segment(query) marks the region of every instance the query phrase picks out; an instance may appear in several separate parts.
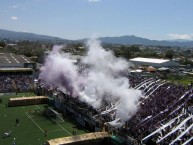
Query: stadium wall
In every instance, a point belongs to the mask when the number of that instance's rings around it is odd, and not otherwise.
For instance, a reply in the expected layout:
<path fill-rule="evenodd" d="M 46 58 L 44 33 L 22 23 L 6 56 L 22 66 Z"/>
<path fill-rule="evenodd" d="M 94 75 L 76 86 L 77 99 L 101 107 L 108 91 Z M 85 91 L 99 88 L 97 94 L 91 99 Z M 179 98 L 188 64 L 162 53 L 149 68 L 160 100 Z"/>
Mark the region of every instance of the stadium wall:
<path fill-rule="evenodd" d="M 70 106 L 68 103 L 60 101 L 58 98 L 55 98 L 55 104 L 54 106 L 58 109 L 64 112 L 65 113 L 70 113 L 71 115 L 76 121 L 77 122 L 82 126 L 92 131 L 101 131 L 102 129 L 99 124 L 99 123 L 92 119 L 87 116 L 85 115 L 87 114 L 82 114 L 82 113 L 77 111 L 75 107 L 77 106 Z"/>

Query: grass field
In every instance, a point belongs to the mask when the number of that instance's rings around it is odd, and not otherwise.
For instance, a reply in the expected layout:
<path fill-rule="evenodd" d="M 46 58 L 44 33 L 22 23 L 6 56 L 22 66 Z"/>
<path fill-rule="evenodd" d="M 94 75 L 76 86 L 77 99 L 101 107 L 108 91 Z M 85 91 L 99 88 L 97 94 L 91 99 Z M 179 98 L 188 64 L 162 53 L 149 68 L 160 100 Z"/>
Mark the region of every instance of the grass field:
<path fill-rule="evenodd" d="M 30 106 L 10 107 L 6 107 L 6 104 L 10 96 L 1 94 L 0 98 L 1 97 L 3 101 L 0 105 L 0 132 L 1 134 L 0 145 L 12 145 L 13 142 L 15 137 L 16 143 L 16 145 L 43 145 L 46 141 L 47 140 L 60 137 L 71 136 L 74 129 L 75 131 L 76 129 L 77 134 L 82 134 L 87 132 L 89 131 L 85 130 L 76 124 L 70 117 L 66 116 L 64 118 L 64 122 L 60 123 L 56 123 L 45 117 L 41 114 L 47 105 L 34 105 Z M 21 93 L 16 95 L 18 96 L 16 97 L 29 96 L 34 96 L 34 94 L 30 93 Z M 10 130 L 12 132 L 10 137 L 2 138 L 3 136 L 3 132 L 6 132 Z M 19 120 L 19 124 L 17 127 L 16 122 L 16 118 L 20 119 Z M 45 136 L 45 132 L 44 134 L 45 128 L 48 132 L 46 138 Z M 16 96 L 11 96 L 14 97 Z"/>
<path fill-rule="evenodd" d="M 182 76 L 179 75 L 175 75 L 177 76 L 168 76 L 166 80 L 167 80 L 174 83 L 179 83 L 184 85 L 188 85 L 189 84 L 193 81 L 193 77 L 189 76 L 184 75 L 186 76 L 180 75 Z"/>

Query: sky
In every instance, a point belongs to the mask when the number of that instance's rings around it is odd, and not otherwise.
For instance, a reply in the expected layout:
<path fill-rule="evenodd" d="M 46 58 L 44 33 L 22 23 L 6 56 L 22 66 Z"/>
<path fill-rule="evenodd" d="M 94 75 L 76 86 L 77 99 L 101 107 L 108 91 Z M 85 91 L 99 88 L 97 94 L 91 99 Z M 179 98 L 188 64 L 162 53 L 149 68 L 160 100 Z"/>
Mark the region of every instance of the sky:
<path fill-rule="evenodd" d="M 184 39 L 193 40 L 193 0 L 1 0 L 0 9 L 0 29 L 12 30 L 14 31 L 27 32 L 46 35 L 59 37 L 72 40 L 85 38 L 107 36 L 113 37 L 116 36 L 133 35 L 154 40 L 161 40 Z"/>

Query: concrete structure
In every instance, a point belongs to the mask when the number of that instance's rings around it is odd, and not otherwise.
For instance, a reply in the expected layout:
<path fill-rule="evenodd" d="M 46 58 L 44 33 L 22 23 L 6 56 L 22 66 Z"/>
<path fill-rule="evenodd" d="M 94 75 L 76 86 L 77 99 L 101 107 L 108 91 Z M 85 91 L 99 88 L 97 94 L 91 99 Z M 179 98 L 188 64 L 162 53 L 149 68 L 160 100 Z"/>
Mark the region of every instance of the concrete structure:
<path fill-rule="evenodd" d="M 35 67 L 35 63 L 33 62 L 28 58 L 23 55 L 18 55 L 11 53 L 0 53 L 0 68 L 30 68 L 34 69 Z"/>
<path fill-rule="evenodd" d="M 172 60 L 162 59 L 145 58 L 138 57 L 136 58 L 130 59 L 130 62 L 134 64 L 134 65 L 147 66 L 152 66 L 157 68 L 162 67 L 178 67 L 179 65 L 179 63 Z"/>
<path fill-rule="evenodd" d="M 67 145 L 72 144 L 70 145 L 77 144 L 85 144 L 85 141 L 93 141 L 106 138 L 110 137 L 111 135 L 107 132 L 96 132 L 94 133 L 90 133 L 79 135 L 66 137 L 62 138 L 52 139 L 47 141 L 47 145 Z M 93 144 L 94 145 L 95 143 L 93 142 Z"/>
<path fill-rule="evenodd" d="M 10 98 L 8 104 L 9 107 L 20 106 L 33 105 L 42 104 L 46 104 L 47 102 L 48 97 L 44 96 L 33 96 L 31 97 L 22 97 L 14 98 Z"/>

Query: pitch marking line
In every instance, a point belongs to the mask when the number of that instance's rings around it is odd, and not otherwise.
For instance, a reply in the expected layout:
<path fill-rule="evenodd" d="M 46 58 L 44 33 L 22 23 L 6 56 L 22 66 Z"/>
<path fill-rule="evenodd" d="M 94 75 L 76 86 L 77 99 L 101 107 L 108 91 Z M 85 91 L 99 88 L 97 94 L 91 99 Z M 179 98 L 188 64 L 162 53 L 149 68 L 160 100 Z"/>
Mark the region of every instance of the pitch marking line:
<path fill-rule="evenodd" d="M 64 131 L 64 129 L 59 129 L 55 130 L 51 130 L 47 132 L 51 132 L 62 131 L 60 130 Z M 30 116 L 27 112 L 26 114 L 29 116 L 27 117 L 31 119 L 32 119 L 33 122 L 35 123 L 35 121 L 33 121 L 32 117 L 33 119 L 34 115 L 32 115 Z M 39 128 L 41 129 L 41 127 L 38 127 Z M 37 123 L 36 124 L 38 126 Z"/>
<path fill-rule="evenodd" d="M 63 131 L 63 129 L 57 129 L 59 130 L 53 130 L 47 132 L 52 132 Z"/>
<path fill-rule="evenodd" d="M 34 124 L 44 133 L 43 129 L 32 119 L 34 118 L 31 118 L 31 116 L 26 112 L 25 112 L 29 119 L 30 118 Z"/>
<path fill-rule="evenodd" d="M 37 105 L 35 105 L 38 109 L 42 110 L 44 109 L 42 109 Z"/>
<path fill-rule="evenodd" d="M 58 123 L 56 124 L 70 135 L 73 135 L 63 127 Z M 42 110 L 39 106 L 35 105 L 35 106 L 41 110 Z"/>
<path fill-rule="evenodd" d="M 63 127 L 58 123 L 57 122 L 58 126 L 59 126 L 70 135 L 73 135 L 69 132 Z"/>
<path fill-rule="evenodd" d="M 33 118 L 35 116 L 33 115 L 29 115 L 28 113 L 29 117 L 27 118 Z"/>

